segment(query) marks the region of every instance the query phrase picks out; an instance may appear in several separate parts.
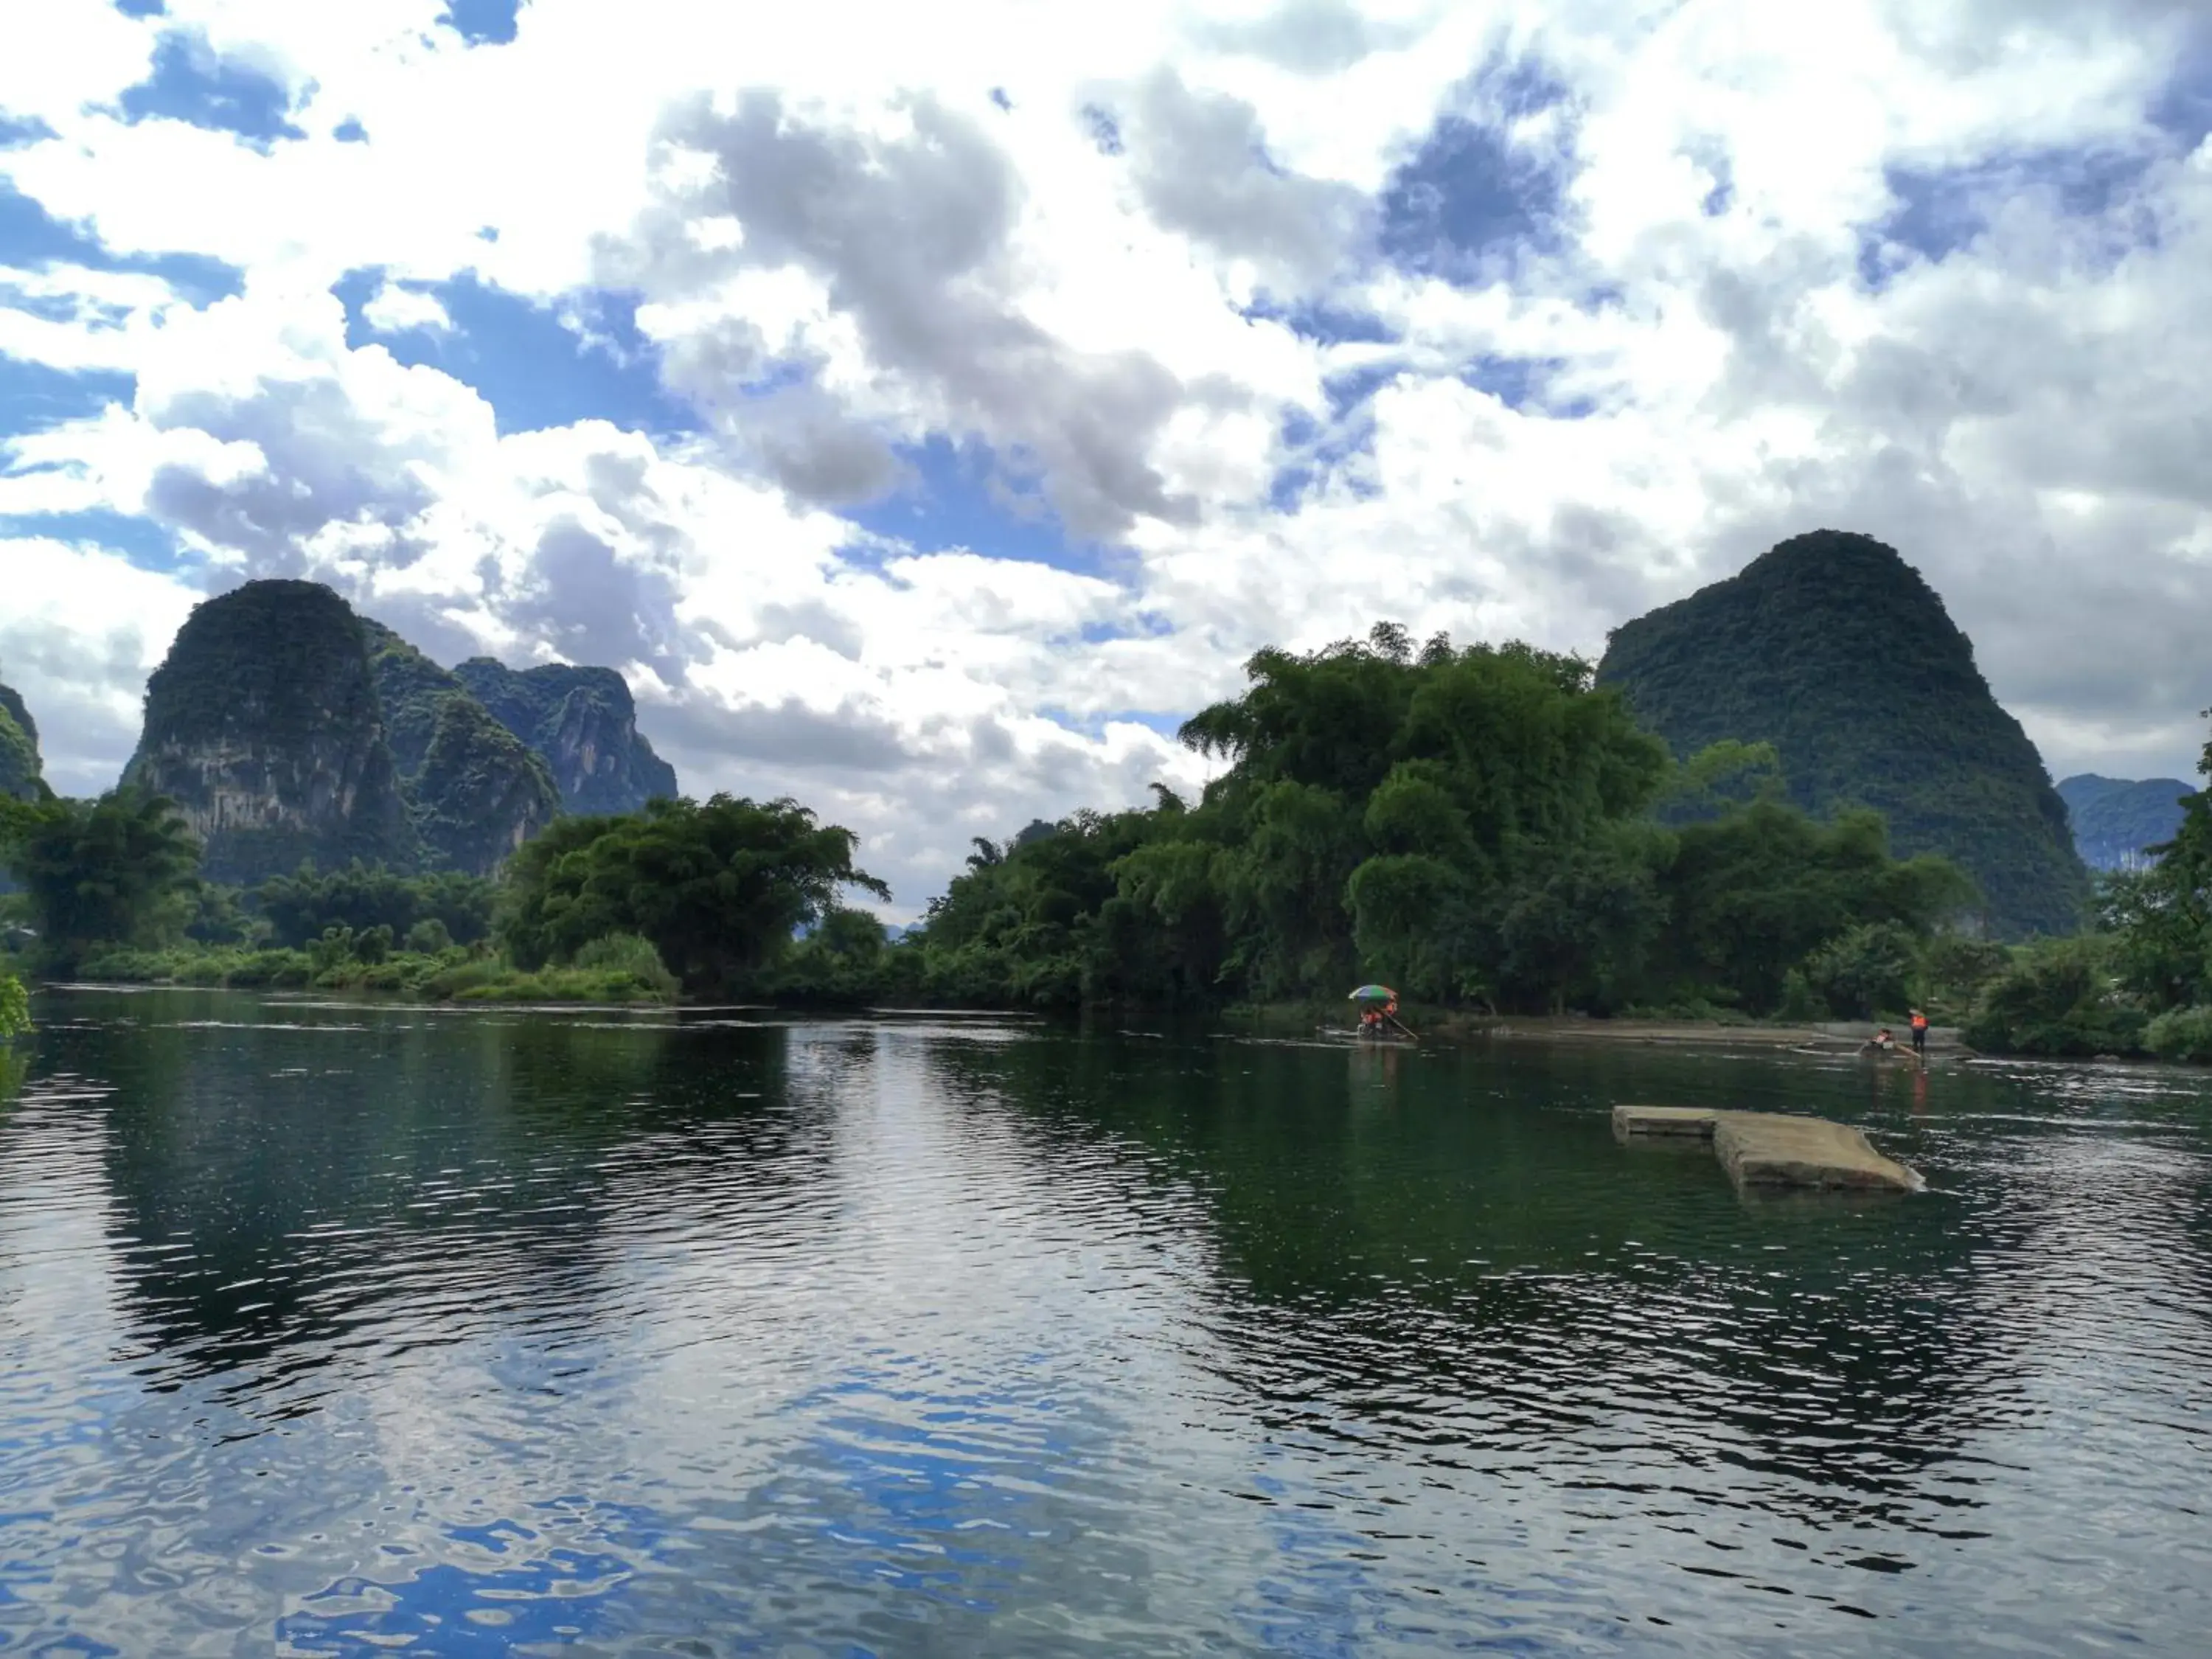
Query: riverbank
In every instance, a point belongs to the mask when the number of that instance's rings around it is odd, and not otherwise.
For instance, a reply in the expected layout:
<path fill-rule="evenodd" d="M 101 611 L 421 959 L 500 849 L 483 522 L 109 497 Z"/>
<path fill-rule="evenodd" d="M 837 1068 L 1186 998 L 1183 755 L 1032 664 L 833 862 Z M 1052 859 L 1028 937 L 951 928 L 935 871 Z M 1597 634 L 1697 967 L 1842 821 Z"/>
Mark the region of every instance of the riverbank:
<path fill-rule="evenodd" d="M 1650 1019 L 1602 1019 L 1570 1015 L 1559 1017 L 1447 1016 L 1435 1024 L 1437 1034 L 1504 1040 L 1742 1047 L 1746 1048 L 1856 1051 L 1869 1041 L 1878 1028 L 1873 1022 L 1828 1022 L 1798 1024 Z M 1930 1027 L 1928 1043 L 1929 1052 L 1971 1053 L 1956 1027 Z M 1901 1048 L 1909 1049 L 1909 1041 L 1900 1024 L 1891 1027 Z"/>
<path fill-rule="evenodd" d="M 373 963 L 349 957 L 336 960 L 297 950 L 200 949 L 108 951 L 85 960 L 67 978 L 78 984 L 222 989 L 384 993 L 428 1002 L 669 1005 L 680 1000 L 673 980 L 648 965 L 520 969 L 501 957 L 478 954 L 459 947 L 438 953 L 393 952 Z"/>
<path fill-rule="evenodd" d="M 1745 1019 L 1711 1020 L 1593 1017 L 1585 1015 L 1503 1016 L 1471 1011 L 1408 1005 L 1401 1012 L 1403 1021 L 1423 1039 L 1462 1042 L 1481 1041 L 1742 1048 L 1844 1053 L 1857 1052 L 1879 1028 L 1875 1022 L 1778 1023 Z M 1317 1030 L 1351 1033 L 1354 1017 L 1342 1006 L 1323 1004 L 1242 1006 L 1225 1011 L 1225 1018 L 1263 1032 L 1308 1034 Z M 1971 1054 L 1958 1027 L 1937 1026 L 1929 1030 L 1930 1053 Z M 1910 1050 L 1902 1021 L 1891 1023 L 1901 1049 Z"/>

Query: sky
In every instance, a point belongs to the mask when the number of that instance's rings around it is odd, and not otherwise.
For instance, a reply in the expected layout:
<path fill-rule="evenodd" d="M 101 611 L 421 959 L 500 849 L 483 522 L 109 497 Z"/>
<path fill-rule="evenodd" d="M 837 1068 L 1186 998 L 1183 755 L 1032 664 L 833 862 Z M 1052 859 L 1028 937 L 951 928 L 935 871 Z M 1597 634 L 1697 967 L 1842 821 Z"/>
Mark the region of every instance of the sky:
<path fill-rule="evenodd" d="M 1173 734 L 1184 715 L 1237 690 L 1256 647 L 1316 647 L 1389 617 L 1413 630 L 1600 654 L 1609 628 L 1733 572 L 1783 537 L 1827 526 L 1885 539 L 1931 580 L 2054 773 L 2191 775 L 2212 678 L 2212 17 L 2199 0 L 1287 0 L 769 6 L 704 0 L 0 0 L 0 675 L 26 696 L 65 793 L 111 786 L 136 743 L 144 683 L 193 603 L 258 576 L 320 579 L 435 655 L 615 665 L 688 792 L 793 797 L 852 829 L 910 917 L 958 866 L 970 840 L 1207 776 Z"/>

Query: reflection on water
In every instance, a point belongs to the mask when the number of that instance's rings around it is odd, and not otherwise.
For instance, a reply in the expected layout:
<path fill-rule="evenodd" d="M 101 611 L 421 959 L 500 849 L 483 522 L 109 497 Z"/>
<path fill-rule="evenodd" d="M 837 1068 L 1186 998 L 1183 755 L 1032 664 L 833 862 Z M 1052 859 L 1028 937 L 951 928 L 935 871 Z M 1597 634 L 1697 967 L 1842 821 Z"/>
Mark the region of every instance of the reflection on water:
<path fill-rule="evenodd" d="M 431 1012 L 219 996 L 53 995 L 25 1085 L 0 1114 L 0 1647 L 78 1654 L 638 1651 L 970 1654 L 1510 1650 L 1531 1653 L 2194 1652 L 2212 1617 L 2212 1090 L 2185 1073 L 1978 1065 L 1921 1075 L 1785 1056 L 1596 1048 L 1372 1049 L 921 1018 L 838 1023 Z M 1703 1151 L 1616 1146 L 1605 1109 L 1625 1099 L 1817 1110 L 1862 1122 L 1932 1180 L 1906 1200 L 1743 1200 Z"/>

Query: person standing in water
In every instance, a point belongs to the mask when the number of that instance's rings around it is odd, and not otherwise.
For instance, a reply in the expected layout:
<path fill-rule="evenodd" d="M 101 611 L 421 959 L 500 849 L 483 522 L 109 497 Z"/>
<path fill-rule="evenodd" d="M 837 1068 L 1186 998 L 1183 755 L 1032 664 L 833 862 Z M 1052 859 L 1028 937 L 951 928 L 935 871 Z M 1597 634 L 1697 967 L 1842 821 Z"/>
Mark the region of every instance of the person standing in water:
<path fill-rule="evenodd" d="M 1929 1022 L 1924 1011 L 1916 1008 L 1910 1011 L 1910 1025 L 1911 1045 L 1916 1056 L 1924 1060 Z"/>

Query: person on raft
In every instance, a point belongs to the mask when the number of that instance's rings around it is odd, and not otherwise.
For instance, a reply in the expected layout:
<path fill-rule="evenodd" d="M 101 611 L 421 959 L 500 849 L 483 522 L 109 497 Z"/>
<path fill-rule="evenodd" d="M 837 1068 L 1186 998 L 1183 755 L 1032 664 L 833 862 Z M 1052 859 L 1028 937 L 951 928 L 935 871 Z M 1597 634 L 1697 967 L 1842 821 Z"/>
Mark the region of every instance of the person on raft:
<path fill-rule="evenodd" d="M 1893 1036 L 1888 1027 L 1880 1027 L 1863 1048 L 1884 1054 L 1893 1053 L 1896 1047 Z"/>
<path fill-rule="evenodd" d="M 1910 1028 L 1911 1045 L 1916 1056 L 1924 1060 L 1929 1021 L 1924 1012 L 1916 1008 L 1910 1011 Z"/>

